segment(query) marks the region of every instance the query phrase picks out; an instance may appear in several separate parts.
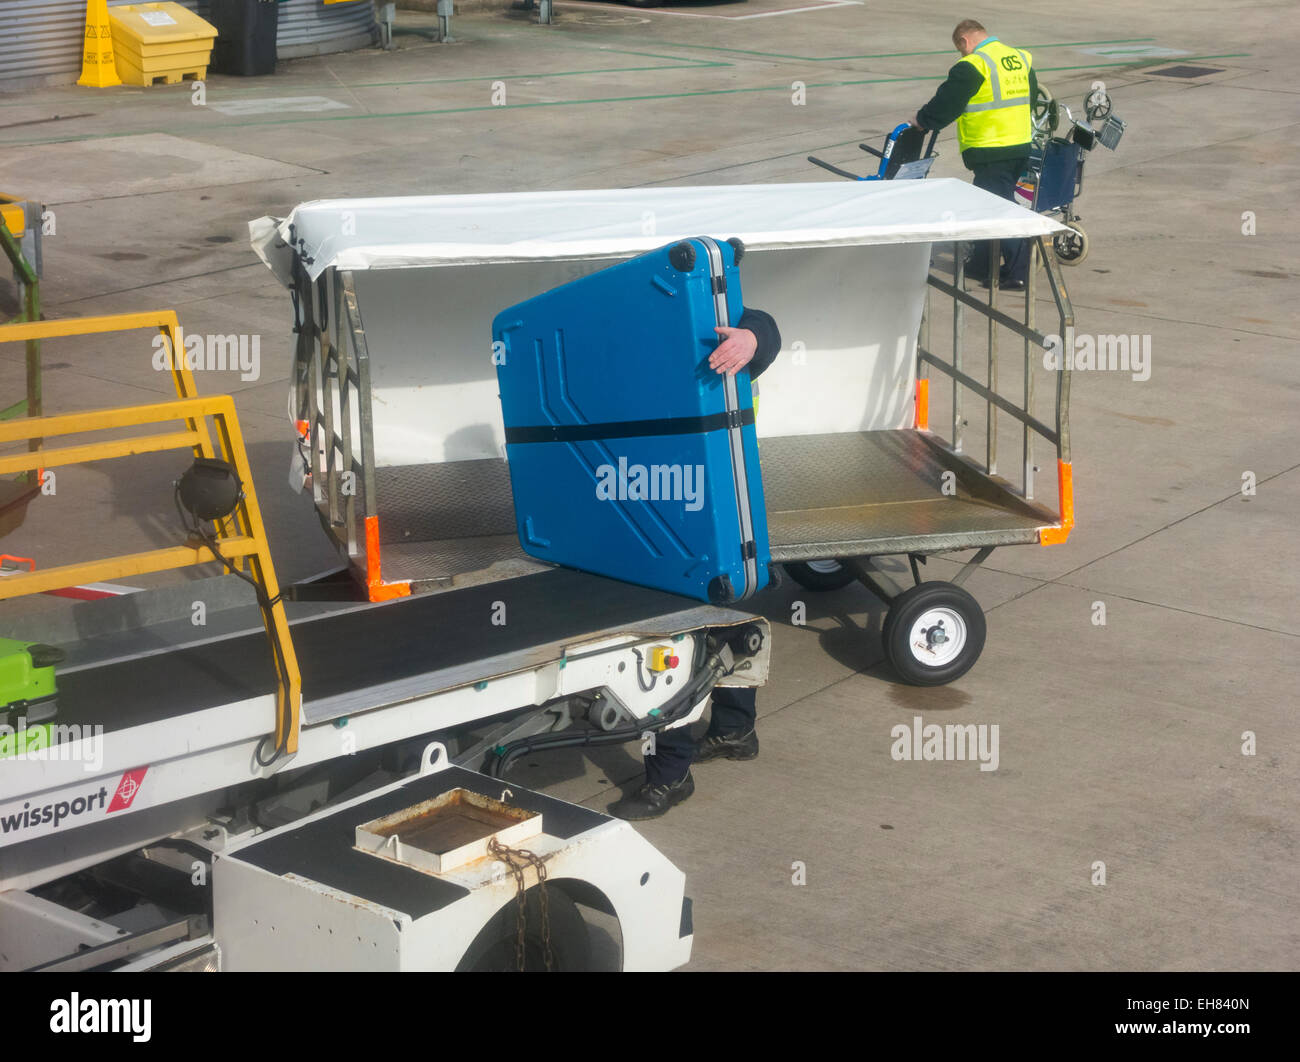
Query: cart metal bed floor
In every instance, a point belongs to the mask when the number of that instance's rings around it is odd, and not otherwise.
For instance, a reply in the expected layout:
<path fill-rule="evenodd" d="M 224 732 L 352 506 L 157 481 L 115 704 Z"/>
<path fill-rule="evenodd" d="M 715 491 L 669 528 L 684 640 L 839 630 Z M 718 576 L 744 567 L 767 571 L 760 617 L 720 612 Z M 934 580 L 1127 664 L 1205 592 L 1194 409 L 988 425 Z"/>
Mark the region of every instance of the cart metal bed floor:
<path fill-rule="evenodd" d="M 303 677 L 303 722 L 310 725 L 526 669 L 564 656 L 576 646 L 620 635 L 665 636 L 690 627 L 735 624 L 744 614 L 696 604 L 687 599 L 573 571 L 553 570 L 494 584 L 352 608 L 290 622 Z M 58 723 L 103 723 L 108 732 L 149 724 L 274 693 L 276 683 L 264 631 L 250 628 L 249 633 L 130 656 L 60 673 Z M 496 602 L 503 602 L 508 623 L 492 624 Z"/>
<path fill-rule="evenodd" d="M 936 552 L 1038 542 L 1038 529 L 1059 523 L 1056 513 L 1023 498 L 1001 478 L 988 476 L 953 454 L 928 432 L 905 429 L 761 438 L 760 449 L 772 560 L 786 562 L 834 557 Z M 390 543 L 385 546 L 385 565 L 395 578 L 411 579 L 422 591 L 451 590 L 545 570 L 545 565 L 527 556 L 517 543 L 506 462 L 485 460 L 385 471 L 402 489 L 389 492 L 396 500 Z M 436 488 L 450 479 L 464 489 L 441 494 Z M 461 503 L 464 492 L 480 500 L 477 511 Z M 954 494 L 944 494 L 944 473 L 951 471 Z M 461 533 L 461 537 L 442 537 L 448 530 Z"/>
<path fill-rule="evenodd" d="M 761 439 L 760 447 L 772 558 L 784 562 L 834 557 L 918 553 L 1038 542 L 1038 529 L 1058 523 L 1055 513 L 1022 498 L 1008 485 L 975 469 L 945 449 L 927 432 L 906 429 Z M 954 493 L 944 494 L 944 473 L 951 471 Z"/>

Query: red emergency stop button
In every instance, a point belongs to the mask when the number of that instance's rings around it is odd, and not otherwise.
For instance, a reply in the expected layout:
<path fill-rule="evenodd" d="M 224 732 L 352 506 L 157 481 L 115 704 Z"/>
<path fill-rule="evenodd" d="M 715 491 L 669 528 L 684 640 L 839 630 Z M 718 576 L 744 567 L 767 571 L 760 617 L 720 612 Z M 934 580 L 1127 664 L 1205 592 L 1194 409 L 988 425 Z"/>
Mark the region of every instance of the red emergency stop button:
<path fill-rule="evenodd" d="M 675 656 L 669 646 L 651 648 L 649 662 L 649 669 L 654 672 L 660 672 L 676 668 L 680 662 L 679 657 Z"/>

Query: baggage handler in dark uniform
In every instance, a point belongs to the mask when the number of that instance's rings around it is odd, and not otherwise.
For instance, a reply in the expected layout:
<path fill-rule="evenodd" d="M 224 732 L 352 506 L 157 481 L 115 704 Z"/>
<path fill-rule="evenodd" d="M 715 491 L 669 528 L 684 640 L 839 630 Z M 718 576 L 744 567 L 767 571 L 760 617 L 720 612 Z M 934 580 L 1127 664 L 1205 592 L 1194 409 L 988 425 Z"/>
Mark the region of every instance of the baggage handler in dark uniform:
<path fill-rule="evenodd" d="M 952 39 L 962 58 L 951 67 L 946 80 L 909 123 L 925 131 L 940 130 L 956 120 L 962 160 L 973 173 L 973 185 L 1014 203 L 1016 182 L 1027 168 L 1032 138 L 1032 104 L 1037 94 L 1037 82 L 1029 52 L 1009 46 L 988 35 L 981 23 L 966 19 L 954 28 Z M 1002 257 L 999 286 L 1015 290 L 1026 288 L 1031 250 L 1026 240 L 1000 240 Z M 989 266 L 989 243 L 977 242 L 965 275 L 988 286 Z"/>
<path fill-rule="evenodd" d="M 713 690 L 711 721 L 704 737 L 697 743 L 692 740 L 688 726 L 679 727 L 655 733 L 654 754 L 645 756 L 646 781 L 635 794 L 611 804 L 608 812 L 623 819 L 638 820 L 660 817 L 671 807 L 689 798 L 695 790 L 690 765 L 721 758 L 744 760 L 756 758 L 759 749 L 756 731 L 756 691 L 753 687 L 735 688 L 724 687 Z M 716 328 L 722 340 L 708 361 L 714 371 L 731 375 L 746 369 L 753 380 L 774 362 L 782 343 L 775 320 L 763 311 L 746 308 L 736 326 Z"/>

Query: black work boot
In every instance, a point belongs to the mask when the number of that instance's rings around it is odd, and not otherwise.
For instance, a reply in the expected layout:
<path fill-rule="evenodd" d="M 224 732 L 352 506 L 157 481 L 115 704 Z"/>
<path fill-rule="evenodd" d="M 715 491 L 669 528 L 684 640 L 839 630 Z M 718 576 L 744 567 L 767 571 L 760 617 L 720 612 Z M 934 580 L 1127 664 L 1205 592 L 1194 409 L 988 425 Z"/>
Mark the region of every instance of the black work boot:
<path fill-rule="evenodd" d="M 729 731 L 716 734 L 706 734 L 696 745 L 693 763 L 698 764 L 721 758 L 733 760 L 752 760 L 758 756 L 760 746 L 755 728 L 748 731 Z"/>
<path fill-rule="evenodd" d="M 644 820 L 662 816 L 673 806 L 687 800 L 695 791 L 693 776 L 688 772 L 682 779 L 673 783 L 654 785 L 646 783 L 633 795 L 622 799 L 609 806 L 608 811 L 613 816 L 630 821 Z"/>

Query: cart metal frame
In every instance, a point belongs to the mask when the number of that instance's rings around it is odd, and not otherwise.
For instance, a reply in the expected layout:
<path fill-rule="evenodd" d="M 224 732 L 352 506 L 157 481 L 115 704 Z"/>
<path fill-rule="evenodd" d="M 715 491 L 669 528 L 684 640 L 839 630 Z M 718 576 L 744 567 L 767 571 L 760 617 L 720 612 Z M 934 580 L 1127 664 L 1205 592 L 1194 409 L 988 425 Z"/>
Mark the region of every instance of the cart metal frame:
<path fill-rule="evenodd" d="M 866 432 L 863 436 L 888 436 L 907 441 L 898 450 L 896 460 L 907 464 L 900 474 L 912 477 L 923 492 L 938 502 L 941 487 L 930 479 L 937 468 L 954 473 L 958 493 L 944 496 L 966 505 L 948 506 L 954 517 L 937 519 L 931 513 L 917 509 L 910 530 L 898 532 L 898 498 L 888 496 L 856 508 L 862 517 L 860 538 L 843 542 L 841 552 L 826 548 L 832 543 L 773 544 L 773 558 L 779 561 L 837 560 L 850 566 L 856 575 L 887 602 L 897 596 L 871 565 L 872 558 L 894 554 L 907 554 L 916 582 L 920 582 L 917 563 L 932 555 L 971 549 L 978 550 L 953 581 L 957 586 L 1000 545 L 1033 544 L 1050 545 L 1066 541 L 1074 523 L 1069 422 L 1070 370 L 1056 369 L 1054 423 L 1047 424 L 1031 413 L 1035 396 L 1034 353 L 1050 349 L 1049 338 L 1037 328 L 1036 277 L 1032 272 L 1026 290 L 1024 320 L 1018 320 L 998 306 L 999 287 L 991 286 L 986 303 L 964 290 L 964 254 L 960 243 L 955 246 L 952 282 L 930 273 L 927 306 L 917 347 L 916 429 L 899 432 Z M 1058 509 L 1054 511 L 1035 501 L 1035 435 L 1053 446 L 1057 463 Z M 1020 341 L 1023 378 L 1020 403 L 998 391 L 1001 329 L 1009 330 Z M 969 309 L 987 322 L 987 378 L 982 382 L 965 371 L 965 314 Z M 1009 415 L 1021 425 L 1019 484 L 999 475 L 998 413 Z M 1043 261 L 1057 315 L 1058 336 L 1074 326 L 1073 308 L 1043 237 L 1037 237 L 1034 246 Z M 934 315 L 930 300 L 936 291 L 954 301 L 951 358 L 944 358 L 932 349 L 930 325 Z M 951 436 L 947 440 L 931 428 L 929 414 L 932 371 L 949 380 L 952 390 Z M 986 421 L 982 463 L 966 452 L 966 393 L 983 403 Z M 962 515 L 979 509 L 1008 514 L 1012 518 L 995 527 L 961 526 Z M 769 499 L 770 520 L 780 527 L 781 495 Z M 920 465 L 917 452 L 934 459 Z M 989 253 L 999 253 L 996 240 Z"/>
<path fill-rule="evenodd" d="M 1073 523 L 1068 413 L 1069 369 L 1056 371 L 1054 423 L 1046 423 L 1032 414 L 1035 369 L 1030 355 L 1048 348 L 1048 339 L 1036 326 L 1037 276 L 1030 276 L 1023 320 L 1000 307 L 998 287 L 989 288 L 987 303 L 964 290 L 963 245 L 956 245 L 951 282 L 931 271 L 917 352 L 916 429 L 762 440 L 774 562 L 844 559 L 900 554 L 918 557 L 967 549 L 987 550 L 1000 545 L 1064 542 Z M 313 282 L 298 265 L 295 288 L 298 338 L 294 377 L 294 413 L 302 457 L 322 527 L 360 576 L 373 601 L 462 584 L 458 574 L 418 582 L 384 580 L 370 379 L 370 357 L 351 272 L 331 267 Z M 914 526 L 887 528 L 882 516 L 899 513 L 899 497 L 862 498 L 860 530 L 848 535 L 806 534 L 796 541 L 780 531 L 789 514 L 802 514 L 815 522 L 817 505 L 788 500 L 771 468 L 783 448 L 798 451 L 791 463 L 818 461 L 827 440 L 884 446 L 890 453 L 863 456 L 862 481 L 888 474 L 919 486 Z M 1040 436 L 1056 450 L 1060 509 L 1053 511 L 1035 501 L 1034 436 Z M 1012 417 L 1021 425 L 1021 476 L 1017 486 L 998 475 L 997 411 Z M 1001 330 L 1010 331 L 1021 346 L 1024 389 L 1019 403 L 998 391 Z M 987 321 L 988 377 L 980 382 L 964 369 L 965 312 L 977 313 Z M 511 575 L 544 569 L 520 552 L 512 533 L 478 538 L 484 561 L 507 556 Z M 1056 263 L 1039 236 L 1034 242 L 1045 265 L 1060 336 L 1073 324 L 1073 312 Z M 932 431 L 929 418 L 931 372 L 948 380 L 953 388 L 951 438 Z M 966 452 L 963 399 L 967 393 L 984 404 L 987 420 L 982 464 Z M 943 358 L 932 349 L 930 330 L 935 292 L 952 300 L 953 331 L 951 357 Z M 951 513 L 939 523 L 926 526 L 925 505 L 943 497 L 940 480 L 942 471 L 952 471 L 958 487 Z M 963 525 L 961 511 L 981 518 L 980 525 Z"/>
<path fill-rule="evenodd" d="M 410 582 L 383 580 L 374 453 L 369 353 L 351 273 L 330 268 L 313 283 L 295 257 L 293 297 L 296 317 L 297 344 L 294 369 L 293 415 L 299 436 L 300 454 L 323 529 L 351 564 L 358 567 L 371 602 L 410 595 Z"/>
<path fill-rule="evenodd" d="M 1034 415 L 1036 355 L 1052 346 L 1037 324 L 1037 269 L 1029 270 L 1023 320 L 1001 308 L 996 278 L 984 302 L 965 290 L 965 247 L 954 243 L 951 283 L 931 270 L 917 349 L 915 428 L 762 442 L 772 554 L 801 585 L 810 590 L 833 590 L 857 580 L 888 605 L 882 633 L 886 655 L 905 681 L 923 686 L 950 683 L 972 667 L 983 647 L 984 623 L 978 604 L 961 586 L 999 545 L 1065 543 L 1075 523 L 1069 421 L 1070 370 L 1056 368 L 1052 423 Z M 1072 334 L 1073 308 L 1045 237 L 1035 237 L 1033 250 L 1042 261 L 1056 312 L 1058 336 Z M 1035 435 L 1055 449 L 1058 506 L 1055 512 L 1035 499 Z M 1021 426 L 1019 483 L 999 474 L 998 416 L 1005 413 Z M 1022 381 L 1019 402 L 999 391 L 1002 330 L 1009 331 L 1020 346 Z M 967 370 L 965 336 L 967 311 L 983 317 L 987 341 L 986 374 L 982 382 Z M 799 508 L 798 497 L 834 494 L 825 485 L 842 478 L 846 470 L 860 474 L 853 505 Z M 951 433 L 947 439 L 930 424 L 932 373 L 947 380 L 951 388 Z M 931 342 L 935 292 L 952 300 L 951 355 L 940 357 Z M 929 556 L 975 549 L 950 581 L 922 581 L 920 567 Z M 966 451 L 967 397 L 984 406 L 985 431 L 982 460 Z M 879 557 L 901 554 L 907 556 L 914 585 L 904 590 L 876 563 Z M 768 468 L 785 465 L 801 449 L 798 474 L 768 477 Z M 993 240 L 989 252 L 998 261 L 999 241 Z M 774 441 L 788 452 L 773 456 Z M 817 528 L 826 529 L 821 541 L 814 541 Z M 858 538 L 849 539 L 855 521 Z"/>

